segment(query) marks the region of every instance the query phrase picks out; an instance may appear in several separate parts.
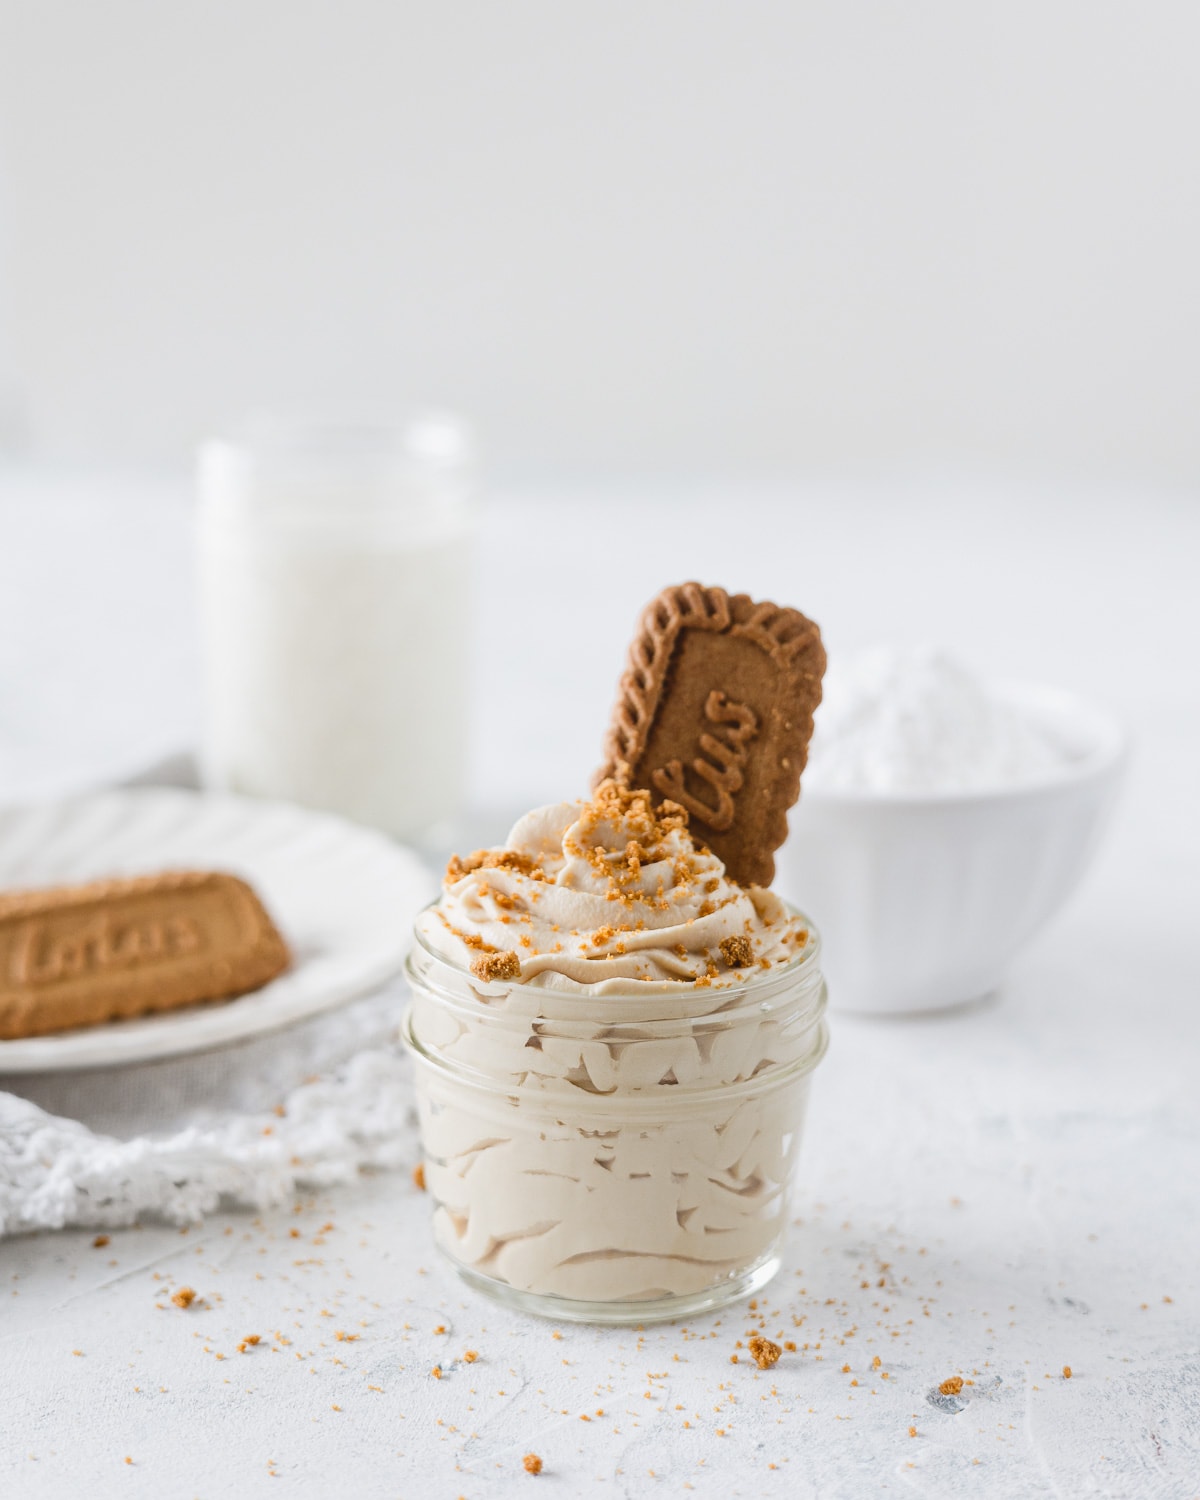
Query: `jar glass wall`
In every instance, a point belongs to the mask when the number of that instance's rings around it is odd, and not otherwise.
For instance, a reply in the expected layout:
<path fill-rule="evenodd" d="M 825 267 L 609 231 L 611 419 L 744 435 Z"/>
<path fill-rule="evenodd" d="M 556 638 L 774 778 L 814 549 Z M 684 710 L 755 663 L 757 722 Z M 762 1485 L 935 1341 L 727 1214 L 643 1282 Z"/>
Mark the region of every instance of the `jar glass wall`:
<path fill-rule="evenodd" d="M 599 996 L 520 984 L 484 984 L 416 942 L 408 964 L 413 997 L 404 1032 L 415 1062 L 418 1111 L 437 1243 L 466 1280 L 516 1305 L 559 1319 L 620 1323 L 674 1317 L 720 1306 L 763 1285 L 778 1269 L 812 1073 L 826 1049 L 825 995 L 815 929 L 794 960 L 745 984 Z"/>

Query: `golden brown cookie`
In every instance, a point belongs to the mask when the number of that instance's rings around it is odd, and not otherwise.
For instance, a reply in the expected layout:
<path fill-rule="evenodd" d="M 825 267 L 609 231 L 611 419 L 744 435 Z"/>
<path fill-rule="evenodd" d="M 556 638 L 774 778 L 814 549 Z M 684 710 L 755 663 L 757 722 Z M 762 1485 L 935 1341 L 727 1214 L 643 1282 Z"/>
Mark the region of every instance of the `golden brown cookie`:
<path fill-rule="evenodd" d="M 0 895 L 0 1039 L 22 1038 L 205 1002 L 226 1000 L 258 988 L 289 966 L 289 950 L 252 888 L 239 878 L 223 873 L 183 872 Z"/>
<path fill-rule="evenodd" d="M 605 760 L 593 783 L 613 775 L 654 791 L 686 808 L 696 841 L 707 843 L 724 863 L 731 876 L 742 884 L 769 884 L 774 875 L 774 852 L 787 835 L 787 811 L 797 799 L 826 662 L 818 627 L 797 611 L 692 582 L 667 588 L 647 605 L 631 648 L 605 744 Z"/>

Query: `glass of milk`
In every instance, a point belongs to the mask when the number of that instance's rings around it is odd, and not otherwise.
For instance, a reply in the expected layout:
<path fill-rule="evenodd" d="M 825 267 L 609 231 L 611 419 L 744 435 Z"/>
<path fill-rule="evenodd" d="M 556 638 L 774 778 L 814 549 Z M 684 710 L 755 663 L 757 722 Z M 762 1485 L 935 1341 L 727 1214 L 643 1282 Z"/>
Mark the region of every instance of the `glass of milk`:
<path fill-rule="evenodd" d="M 333 423 L 257 420 L 239 437 L 209 441 L 200 450 L 198 551 L 205 701 L 202 768 L 208 786 L 330 810 L 403 839 L 437 842 L 462 806 L 465 791 L 472 471 L 468 436 L 455 418 L 430 414 L 403 424 Z"/>

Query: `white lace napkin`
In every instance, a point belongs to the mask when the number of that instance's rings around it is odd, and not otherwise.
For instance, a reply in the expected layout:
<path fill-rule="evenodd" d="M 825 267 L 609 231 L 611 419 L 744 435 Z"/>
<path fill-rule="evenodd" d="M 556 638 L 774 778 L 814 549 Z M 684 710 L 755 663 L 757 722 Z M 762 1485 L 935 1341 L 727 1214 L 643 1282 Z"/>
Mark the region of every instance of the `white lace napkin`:
<path fill-rule="evenodd" d="M 349 1180 L 363 1170 L 412 1164 L 418 1157 L 408 1064 L 395 1037 L 407 992 L 398 981 L 366 999 L 282 1031 L 192 1056 L 93 1072 L 0 1077 L 0 1235 L 67 1226 L 120 1226 L 150 1215 L 181 1223 L 197 1221 L 222 1201 L 260 1208 L 286 1200 L 298 1189 Z"/>

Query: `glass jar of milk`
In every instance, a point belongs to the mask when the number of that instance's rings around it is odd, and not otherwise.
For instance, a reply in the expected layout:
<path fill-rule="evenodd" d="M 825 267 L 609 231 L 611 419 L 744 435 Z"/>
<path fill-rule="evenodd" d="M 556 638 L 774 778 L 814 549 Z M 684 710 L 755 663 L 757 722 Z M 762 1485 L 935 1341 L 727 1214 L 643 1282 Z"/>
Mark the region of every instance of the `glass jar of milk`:
<path fill-rule="evenodd" d="M 255 422 L 242 437 L 205 443 L 199 461 L 199 579 L 206 702 L 202 761 L 205 783 L 213 787 L 331 810 L 404 839 L 437 838 L 461 808 L 465 788 L 472 468 L 466 432 L 453 418 L 429 415 L 402 425 Z"/>

